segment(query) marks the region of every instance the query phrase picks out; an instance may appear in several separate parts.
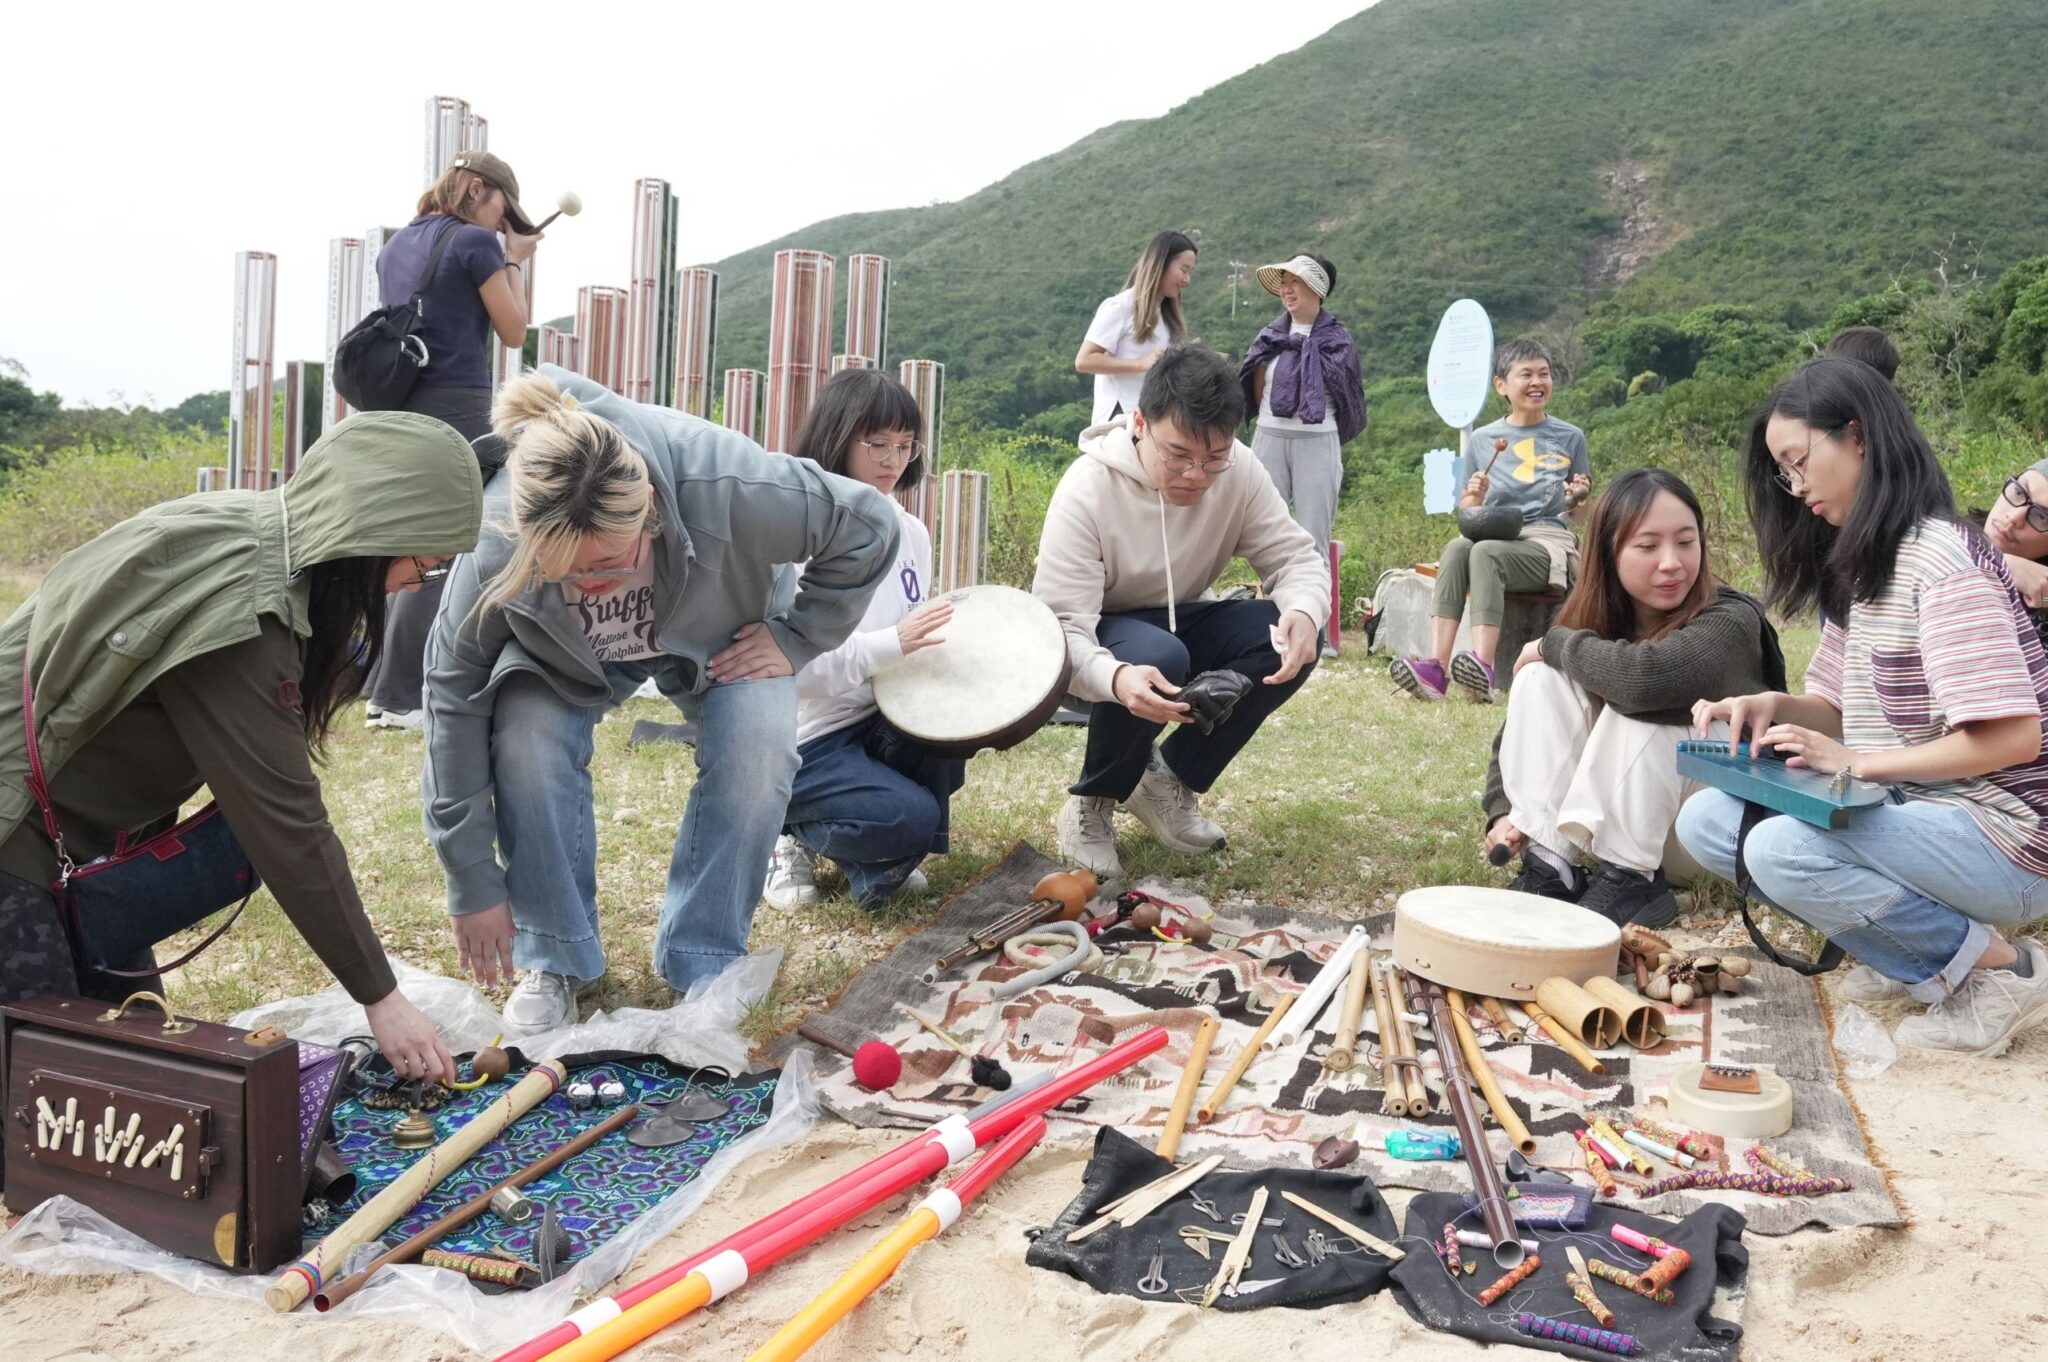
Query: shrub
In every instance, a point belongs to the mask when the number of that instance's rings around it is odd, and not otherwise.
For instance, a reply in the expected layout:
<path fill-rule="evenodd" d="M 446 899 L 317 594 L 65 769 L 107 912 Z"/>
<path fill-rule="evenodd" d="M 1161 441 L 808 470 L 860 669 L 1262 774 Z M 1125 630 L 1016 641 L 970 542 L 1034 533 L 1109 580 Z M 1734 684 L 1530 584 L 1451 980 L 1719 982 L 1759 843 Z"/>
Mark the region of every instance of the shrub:
<path fill-rule="evenodd" d="M 0 537 L 5 567 L 40 570 L 71 549 L 149 506 L 193 492 L 199 467 L 226 462 L 224 441 L 187 435 L 161 435 L 144 448 L 89 442 L 55 452 L 44 462 L 20 467 L 0 491 Z"/>

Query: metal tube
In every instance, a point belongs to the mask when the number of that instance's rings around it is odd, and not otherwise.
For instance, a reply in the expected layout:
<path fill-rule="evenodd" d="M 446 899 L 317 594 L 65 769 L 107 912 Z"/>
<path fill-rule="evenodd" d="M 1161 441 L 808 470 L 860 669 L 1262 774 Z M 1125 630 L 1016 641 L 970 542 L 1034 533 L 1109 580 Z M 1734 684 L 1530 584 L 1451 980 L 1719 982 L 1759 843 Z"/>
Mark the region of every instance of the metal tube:
<path fill-rule="evenodd" d="M 677 199 L 666 179 L 642 178 L 635 183 L 631 266 L 629 276 L 621 393 L 635 402 L 666 404 L 673 393 L 676 282 L 674 261 Z"/>
<path fill-rule="evenodd" d="M 365 280 L 367 256 L 362 238 L 344 237 L 330 239 L 325 358 L 320 428 L 324 432 L 351 414 L 351 409 L 334 387 L 335 355 L 339 342 L 365 315 L 364 305 L 367 295 Z"/>
<path fill-rule="evenodd" d="M 719 277 L 715 270 L 702 266 L 693 266 L 680 271 L 676 312 L 674 402 L 681 411 L 709 420 L 712 412 L 712 376 L 714 372 Z"/>
<path fill-rule="evenodd" d="M 1418 978 L 1430 1019 L 1431 1030 L 1445 1082 L 1445 1099 L 1458 1129 L 1464 1157 L 1486 1231 L 1492 1240 L 1492 1256 L 1497 1266 L 1511 1270 L 1527 1256 L 1514 1225 L 1505 1187 L 1493 1160 L 1462 1057 L 1444 990 L 1432 981 Z"/>
<path fill-rule="evenodd" d="M 818 251 L 787 249 L 775 253 L 773 270 L 766 407 L 761 444 L 772 452 L 789 452 L 829 371 L 835 258 Z"/>
<path fill-rule="evenodd" d="M 847 310 L 844 351 L 847 359 L 858 357 L 874 368 L 882 366 L 886 342 L 890 263 L 884 256 L 862 253 L 847 257 Z"/>
<path fill-rule="evenodd" d="M 722 424 L 752 439 L 758 439 L 760 427 L 759 421 L 760 399 L 764 376 L 760 371 L 749 369 L 729 369 L 725 371 L 722 417 Z"/>
<path fill-rule="evenodd" d="M 628 298 L 626 290 L 608 286 L 586 286 L 578 290 L 575 329 L 582 374 L 616 393 L 621 391 L 624 375 L 625 316 Z"/>
<path fill-rule="evenodd" d="M 272 388 L 275 323 L 276 257 L 268 252 L 247 251 L 236 255 L 233 339 L 232 377 L 229 389 L 229 487 L 267 491 L 272 460 L 273 395 Z"/>
<path fill-rule="evenodd" d="M 938 558 L 935 570 L 938 591 L 942 593 L 980 584 L 985 572 L 988 542 L 988 474 L 973 470 L 950 470 L 943 475 Z"/>
<path fill-rule="evenodd" d="M 943 408 L 944 366 L 940 362 L 921 359 L 906 359 L 899 366 L 899 379 L 916 400 L 920 415 L 919 438 L 924 451 L 925 479 L 919 484 L 898 489 L 895 494 L 900 503 L 926 526 L 928 532 L 934 529 L 938 508 L 936 494 L 942 474 L 940 442 Z"/>

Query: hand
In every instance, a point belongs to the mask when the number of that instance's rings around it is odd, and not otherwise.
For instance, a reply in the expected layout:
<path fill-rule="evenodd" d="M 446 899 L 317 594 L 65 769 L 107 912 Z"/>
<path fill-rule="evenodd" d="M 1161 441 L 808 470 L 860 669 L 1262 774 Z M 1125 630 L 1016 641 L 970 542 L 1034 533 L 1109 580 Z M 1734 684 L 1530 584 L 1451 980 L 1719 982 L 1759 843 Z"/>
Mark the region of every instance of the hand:
<path fill-rule="evenodd" d="M 1475 504 L 1482 502 L 1490 489 L 1491 484 L 1490 475 L 1482 471 L 1473 473 L 1464 486 L 1464 496 Z"/>
<path fill-rule="evenodd" d="M 713 656 L 710 662 L 710 678 L 716 683 L 773 678 L 793 675 L 793 669 L 777 643 L 772 632 L 764 622 L 754 622 L 746 625 L 737 632 L 734 645 Z"/>
<path fill-rule="evenodd" d="M 1750 742 L 1753 749 L 1764 730 L 1771 726 L 1780 701 L 1787 698 L 1780 693 L 1765 692 L 1755 694 L 1731 697 L 1716 701 L 1699 701 L 1694 705 L 1692 718 L 1694 730 L 1702 737 L 1710 736 L 1712 725 L 1720 720 L 1728 722 L 1730 747 L 1743 743 L 1745 730 L 1751 734 Z"/>
<path fill-rule="evenodd" d="M 1807 768 L 1824 775 L 1833 775 L 1848 768 L 1858 754 L 1832 737 L 1809 728 L 1791 724 L 1778 724 L 1761 734 L 1760 742 L 1789 754 L 1786 765 Z"/>
<path fill-rule="evenodd" d="M 900 621 L 896 629 L 902 652 L 905 656 L 945 641 L 935 632 L 951 620 L 954 608 L 950 601 L 941 600 L 923 605 Z"/>
<path fill-rule="evenodd" d="M 451 916 L 451 922 L 457 946 L 459 970 L 488 985 L 513 975 L 513 948 L 517 933 L 507 901 L 478 912 Z"/>
<path fill-rule="evenodd" d="M 1538 638 L 1527 642 L 1516 657 L 1511 675 L 1519 677 L 1523 670 L 1530 666 L 1542 664 L 1544 660 L 1541 651 L 1542 639 Z"/>
<path fill-rule="evenodd" d="M 539 242 L 544 237 L 542 233 L 527 235 L 508 230 L 504 235 L 504 252 L 507 264 L 522 264 L 531 259 Z"/>
<path fill-rule="evenodd" d="M 1136 373 L 1147 373 L 1159 360 L 1166 351 L 1162 349 L 1153 351 L 1140 359 L 1137 363 Z"/>
<path fill-rule="evenodd" d="M 1264 683 L 1270 685 L 1284 684 L 1294 679 L 1317 655 L 1317 625 L 1306 614 L 1298 610 L 1289 610 L 1282 615 L 1279 627 L 1286 643 L 1278 670 L 1264 678 Z"/>
<path fill-rule="evenodd" d="M 1568 507 L 1575 507 L 1587 500 L 1591 492 L 1591 480 L 1588 474 L 1579 474 L 1568 480 L 1566 486 L 1566 500 Z"/>
<path fill-rule="evenodd" d="M 1505 845 L 1512 854 L 1520 854 L 1526 849 L 1529 840 L 1526 834 L 1516 827 L 1508 816 L 1501 816 L 1484 833 L 1482 851 L 1489 852 L 1497 845 Z"/>
<path fill-rule="evenodd" d="M 369 1025 L 380 1051 L 399 1076 L 406 1079 L 454 1080 L 456 1073 L 454 1061 L 433 1023 L 395 988 L 382 999 L 365 1007 Z"/>
<path fill-rule="evenodd" d="M 1166 698 L 1179 693 L 1179 689 L 1156 668 L 1137 664 L 1124 664 L 1116 673 L 1112 684 L 1115 697 L 1134 717 L 1160 724 L 1186 721 L 1192 712 L 1187 704 Z"/>
<path fill-rule="evenodd" d="M 2048 604 L 2048 565 L 2006 554 L 2005 561 L 2024 602 L 2031 608 L 2039 609 Z"/>

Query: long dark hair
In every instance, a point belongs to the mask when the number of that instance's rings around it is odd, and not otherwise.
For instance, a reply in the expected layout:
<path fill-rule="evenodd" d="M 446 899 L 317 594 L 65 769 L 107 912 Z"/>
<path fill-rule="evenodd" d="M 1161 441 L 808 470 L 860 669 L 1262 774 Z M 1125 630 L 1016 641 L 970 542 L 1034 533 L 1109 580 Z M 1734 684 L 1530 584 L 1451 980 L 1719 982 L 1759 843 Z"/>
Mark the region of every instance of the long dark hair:
<path fill-rule="evenodd" d="M 1167 298 L 1162 294 L 1163 279 L 1171 261 L 1181 253 L 1199 252 L 1194 242 L 1185 234 L 1169 229 L 1157 233 L 1147 245 L 1127 277 L 1124 287 L 1133 291 L 1134 320 L 1133 335 L 1141 339 L 1149 338 L 1161 319 L 1166 321 L 1169 344 L 1184 342 L 1187 330 L 1183 306 L 1179 298 Z"/>
<path fill-rule="evenodd" d="M 386 580 L 392 559 L 356 557 L 319 563 L 308 569 L 310 633 L 305 645 L 299 686 L 304 729 L 310 750 L 324 758 L 329 729 L 337 712 L 359 695 L 366 675 L 381 654 L 386 610 Z M 364 649 L 358 666 L 357 649 L 359 642 Z"/>
<path fill-rule="evenodd" d="M 915 397 L 900 381 L 877 369 L 846 369 L 829 380 L 810 410 L 793 443 L 792 455 L 811 460 L 827 472 L 844 475 L 849 446 L 856 440 L 894 431 L 909 431 L 922 441 L 922 419 Z M 898 487 L 914 487 L 924 478 L 925 455 L 922 449 L 899 474 Z"/>
<path fill-rule="evenodd" d="M 1754 418 L 1745 455 L 1747 498 L 1766 574 L 1769 604 L 1785 613 L 1800 614 L 1817 606 L 1829 619 L 1844 620 L 1852 602 L 1869 602 L 1891 582 L 1900 543 L 1924 518 L 1958 520 L 1952 489 L 1933 451 L 1897 390 L 1865 362 L 1824 356 L 1806 364 L 1776 388 Z M 1856 495 L 1843 526 L 1829 526 L 1775 480 L 1779 469 L 1766 441 L 1766 427 L 1775 414 L 1837 436 L 1854 423 L 1862 439 L 1864 463 Z"/>
<path fill-rule="evenodd" d="M 1718 585 L 1711 572 L 1704 515 L 1696 494 L 1682 478 L 1662 468 L 1640 468 L 1624 474 L 1610 483 L 1593 505 L 1586 534 L 1586 548 L 1575 585 L 1557 615 L 1557 627 L 1591 630 L 1604 639 L 1653 642 L 1685 626 L 1715 599 Z M 1651 632 L 1637 639 L 1637 605 L 1622 585 L 1617 566 L 1622 546 L 1634 535 L 1659 494 L 1669 492 L 1692 514 L 1699 534 L 1699 575 L 1686 595 Z"/>

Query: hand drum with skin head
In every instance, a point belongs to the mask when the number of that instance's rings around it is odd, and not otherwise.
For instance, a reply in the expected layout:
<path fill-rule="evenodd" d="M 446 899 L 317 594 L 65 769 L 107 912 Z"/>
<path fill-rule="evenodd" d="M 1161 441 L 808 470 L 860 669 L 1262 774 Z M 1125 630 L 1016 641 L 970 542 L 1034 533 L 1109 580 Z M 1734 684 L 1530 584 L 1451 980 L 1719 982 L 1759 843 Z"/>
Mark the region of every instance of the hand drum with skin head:
<path fill-rule="evenodd" d="M 1620 928 L 1599 914 L 1557 900 L 1501 889 L 1441 885 L 1407 892 L 1397 901 L 1392 947 L 1397 964 L 1414 975 L 1473 995 L 1512 1000 L 1531 1000 L 1544 980 L 1558 975 L 1575 980 L 1614 973 L 1619 955 Z"/>
<path fill-rule="evenodd" d="M 878 707 L 886 720 L 908 737 L 941 756 L 965 759 L 985 750 L 1003 750 L 1016 745 L 1036 731 L 1058 706 L 1071 677 L 1065 634 L 1054 611 L 1029 593 L 998 584 L 960 589 L 936 598 L 953 604 L 954 617 L 937 631 L 943 642 L 908 655 L 877 672 L 873 684 Z"/>

